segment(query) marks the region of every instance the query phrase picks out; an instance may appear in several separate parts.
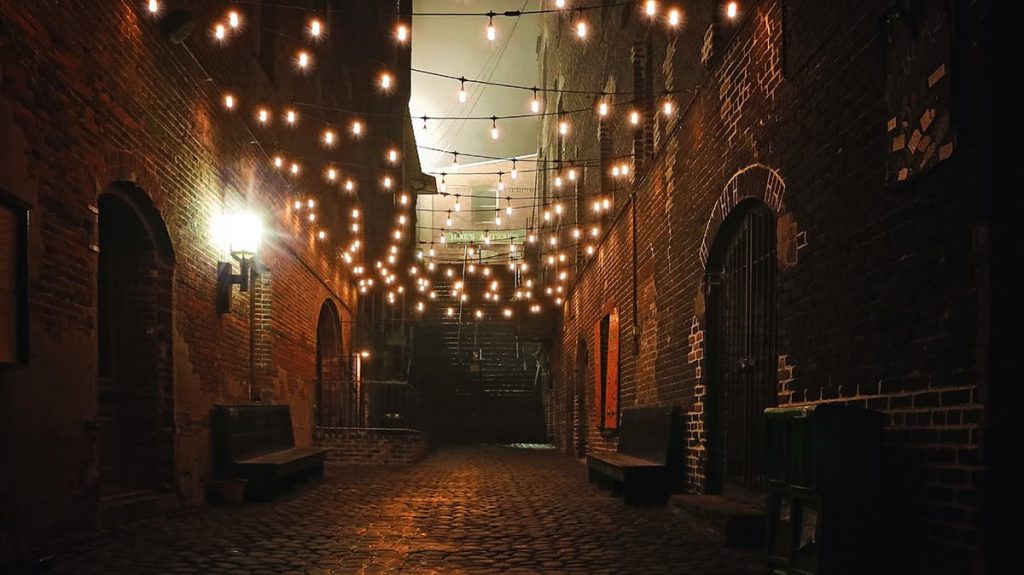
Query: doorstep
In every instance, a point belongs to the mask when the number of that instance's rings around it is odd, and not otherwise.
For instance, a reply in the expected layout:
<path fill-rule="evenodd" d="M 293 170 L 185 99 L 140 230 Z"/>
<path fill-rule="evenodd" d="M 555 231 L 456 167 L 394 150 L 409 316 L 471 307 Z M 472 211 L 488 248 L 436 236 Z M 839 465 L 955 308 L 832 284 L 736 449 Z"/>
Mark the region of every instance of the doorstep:
<path fill-rule="evenodd" d="M 707 523 L 724 534 L 727 546 L 747 548 L 760 547 L 764 546 L 766 520 L 764 513 L 758 506 L 748 502 L 729 499 L 716 495 L 677 494 L 670 497 L 669 506 L 674 513 L 682 513 Z"/>

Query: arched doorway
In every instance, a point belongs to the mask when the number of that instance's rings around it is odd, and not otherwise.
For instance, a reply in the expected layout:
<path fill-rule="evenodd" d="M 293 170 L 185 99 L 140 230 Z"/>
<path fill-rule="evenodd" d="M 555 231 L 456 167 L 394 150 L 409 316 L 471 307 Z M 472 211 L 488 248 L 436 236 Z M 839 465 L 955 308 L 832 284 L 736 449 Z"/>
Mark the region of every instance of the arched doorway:
<path fill-rule="evenodd" d="M 586 390 L 588 386 L 588 354 L 586 344 L 583 338 L 578 338 L 575 362 L 575 387 L 574 391 L 575 403 L 575 451 L 576 457 L 581 458 L 586 457 L 588 427 L 587 420 Z"/>
<path fill-rule="evenodd" d="M 739 496 L 755 494 L 762 484 L 764 464 L 763 409 L 777 404 L 776 380 L 776 222 L 773 212 L 760 200 L 748 199 L 738 203 L 721 224 L 709 255 L 705 280 L 708 287 L 707 327 L 708 337 L 708 441 L 709 461 L 707 473 L 709 493 L 724 492 Z"/>
<path fill-rule="evenodd" d="M 351 401 L 348 390 L 348 379 L 346 371 L 346 363 L 343 351 L 340 320 L 337 307 L 329 299 L 322 304 L 318 318 L 316 346 L 317 363 L 314 414 L 316 427 L 337 427 L 347 425 Z"/>
<path fill-rule="evenodd" d="M 172 300 L 174 256 L 166 227 L 146 193 L 131 183 L 118 183 L 99 196 L 99 258 L 97 303 L 98 373 L 97 404 L 98 412 L 100 481 L 101 493 L 105 497 L 140 491 L 173 490 L 174 474 L 172 327 Z"/>

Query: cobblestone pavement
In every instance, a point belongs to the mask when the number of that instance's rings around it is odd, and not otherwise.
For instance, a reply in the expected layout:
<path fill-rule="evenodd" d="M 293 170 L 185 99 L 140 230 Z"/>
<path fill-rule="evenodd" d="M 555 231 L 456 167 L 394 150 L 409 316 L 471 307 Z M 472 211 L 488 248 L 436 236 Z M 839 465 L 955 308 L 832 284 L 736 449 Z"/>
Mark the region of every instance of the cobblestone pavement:
<path fill-rule="evenodd" d="M 272 503 L 207 508 L 169 518 L 135 523 L 107 538 L 58 558 L 57 573 L 214 573 L 237 574 L 288 573 L 706 573 L 710 574 L 765 573 L 759 554 L 725 548 L 719 535 L 663 507 L 627 506 L 586 483 L 585 465 L 552 451 L 489 447 L 445 449 L 410 467 L 329 466 L 326 479 Z"/>

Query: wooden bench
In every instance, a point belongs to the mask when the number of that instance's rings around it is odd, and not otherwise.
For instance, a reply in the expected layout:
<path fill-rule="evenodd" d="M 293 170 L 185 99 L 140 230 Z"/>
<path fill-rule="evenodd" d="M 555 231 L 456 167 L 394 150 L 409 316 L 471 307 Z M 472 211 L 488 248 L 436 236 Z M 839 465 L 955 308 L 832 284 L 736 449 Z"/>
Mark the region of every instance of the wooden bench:
<path fill-rule="evenodd" d="M 247 478 L 245 497 L 250 500 L 271 500 L 280 491 L 296 483 L 323 476 L 323 466 L 328 450 L 314 447 L 295 447 L 290 410 L 288 405 L 244 405 L 240 406 L 215 406 L 211 418 L 215 471 L 219 478 Z"/>
<path fill-rule="evenodd" d="M 613 495 L 623 497 L 625 504 L 647 503 L 666 504 L 682 475 L 682 449 L 678 407 L 644 407 L 623 409 L 617 452 L 591 454 L 587 456 L 589 481 L 603 488 L 610 488 Z"/>

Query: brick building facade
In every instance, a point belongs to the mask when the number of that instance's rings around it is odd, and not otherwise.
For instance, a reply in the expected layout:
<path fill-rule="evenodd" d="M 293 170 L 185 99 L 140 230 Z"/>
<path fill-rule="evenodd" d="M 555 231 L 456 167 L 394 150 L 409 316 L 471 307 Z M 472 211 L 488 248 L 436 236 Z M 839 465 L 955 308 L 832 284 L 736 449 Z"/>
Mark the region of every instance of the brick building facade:
<path fill-rule="evenodd" d="M 243 25 L 220 43 L 212 36 L 214 22 L 224 22 L 229 3 L 162 1 L 162 14 L 150 16 L 145 2 L 26 2 L 0 1 L 0 188 L 5 202 L 28 209 L 27 298 L 17 303 L 27 316 L 25 361 L 0 366 L 0 470 L 0 558 L 37 555 L 50 540 L 94 527 L 121 504 L 142 505 L 156 513 L 200 505 L 212 475 L 208 416 L 213 405 L 257 402 L 290 404 L 298 446 L 313 442 L 318 323 L 323 308 L 336 311 L 334 355 L 344 369 L 356 341 L 357 288 L 340 254 L 363 235 L 349 231 L 350 210 L 362 207 L 365 222 L 393 220 L 393 199 L 378 192 L 384 145 L 402 145 L 407 128 L 408 72 L 396 74 L 396 88 L 388 95 L 371 89 L 382 68 L 408 69 L 407 54 L 380 40 L 394 24 L 394 13 L 338 2 L 240 4 Z M 216 310 L 217 262 L 231 260 L 217 248 L 217 217 L 243 207 L 262 213 L 264 232 L 256 278 L 249 293 L 235 292 L 227 314 Z M 327 29 L 344 27 L 317 44 L 301 37 L 311 14 L 319 15 Z M 303 162 L 298 178 L 274 169 L 272 158 L 280 153 Z M 318 140 L 324 125 L 336 126 L 341 145 L 327 151 Z M 294 69 L 298 49 L 307 49 L 315 60 L 311 73 Z M 360 143 L 348 136 L 352 117 L 364 120 L 369 132 Z M 257 106 L 266 106 L 272 117 L 268 128 L 257 124 Z M 287 128 L 283 114 L 290 107 L 300 113 L 298 127 Z M 324 170 L 332 162 L 342 175 L 338 182 L 325 182 Z M 171 39 L 191 22 L 196 26 L 182 43 Z M 228 111 L 222 98 L 230 92 L 238 106 Z M 385 250 L 370 242 L 367 260 Z M 341 182 L 352 178 L 357 192 L 347 193 Z M 315 202 L 316 221 L 310 222 L 308 201 Z"/>
<path fill-rule="evenodd" d="M 608 325 L 617 325 L 618 406 L 680 405 L 685 418 L 686 487 L 692 493 L 721 493 L 724 450 L 710 447 L 716 395 L 727 351 L 708 350 L 713 331 L 724 339 L 732 328 L 721 310 L 729 294 L 721 285 L 733 258 L 745 258 L 755 280 L 742 295 L 761 332 L 743 334 L 760 348 L 739 353 L 769 386 L 757 407 L 843 402 L 886 413 L 887 491 L 900 512 L 902 533 L 925 548 L 938 547 L 968 562 L 979 541 L 981 494 L 987 464 L 981 450 L 988 389 L 989 224 L 987 175 L 988 84 L 983 72 L 985 7 L 976 3 L 763 1 L 742 3 L 734 20 L 725 13 L 725 2 L 681 1 L 683 23 L 678 29 L 647 19 L 637 5 L 609 5 L 580 14 L 545 14 L 539 29 L 540 84 L 566 90 L 603 91 L 612 104 L 609 116 L 569 111 L 599 105 L 600 96 L 549 93 L 545 111 L 566 111 L 570 134 L 559 136 L 560 115 L 546 116 L 539 153 L 553 169 L 541 187 L 544 197 L 578 204 L 566 225 L 600 225 L 602 237 L 592 258 L 577 248 L 572 280 L 556 323 L 555 381 L 548 400 L 550 430 L 560 448 L 578 454 L 616 448 L 616 435 L 599 412 L 595 370 L 608 355 Z M 554 188 L 557 167 L 588 165 L 574 189 Z M 590 198 L 613 198 L 614 208 L 603 216 L 590 213 Z M 591 32 L 582 42 L 576 38 L 576 20 L 585 18 Z M 609 175 L 623 163 L 632 168 L 626 179 Z M 662 105 L 667 98 L 675 105 L 668 115 Z"/>

